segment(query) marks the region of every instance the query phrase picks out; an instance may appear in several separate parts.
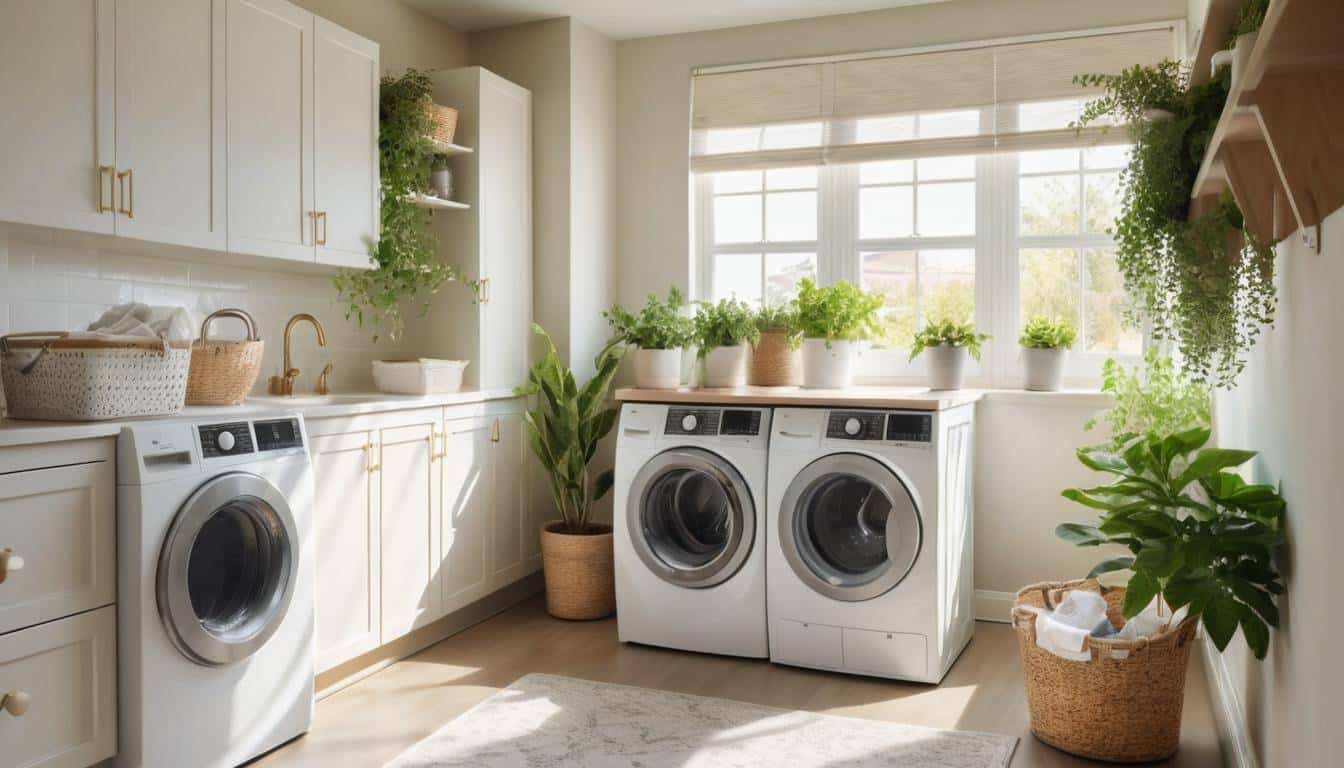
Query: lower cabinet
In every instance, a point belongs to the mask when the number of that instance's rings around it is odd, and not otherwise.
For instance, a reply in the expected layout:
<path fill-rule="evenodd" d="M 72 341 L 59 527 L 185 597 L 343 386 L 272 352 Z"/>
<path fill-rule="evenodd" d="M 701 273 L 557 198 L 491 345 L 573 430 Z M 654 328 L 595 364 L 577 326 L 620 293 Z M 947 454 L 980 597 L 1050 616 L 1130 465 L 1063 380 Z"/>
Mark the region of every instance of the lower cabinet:
<path fill-rule="evenodd" d="M 434 445 L 439 427 L 440 413 L 437 409 L 429 414 L 418 414 L 417 423 L 386 427 L 380 430 L 379 458 L 382 567 L 381 591 L 382 641 L 386 642 L 420 627 L 440 616 L 439 564 L 440 486 L 438 474 L 439 464 Z"/>

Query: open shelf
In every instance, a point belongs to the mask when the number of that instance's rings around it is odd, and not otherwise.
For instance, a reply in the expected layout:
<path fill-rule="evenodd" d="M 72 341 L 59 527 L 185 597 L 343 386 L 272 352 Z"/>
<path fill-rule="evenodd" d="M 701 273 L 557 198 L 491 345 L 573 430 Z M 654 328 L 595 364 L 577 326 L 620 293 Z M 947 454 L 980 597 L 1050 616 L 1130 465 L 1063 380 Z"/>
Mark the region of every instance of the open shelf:
<path fill-rule="evenodd" d="M 1211 78 L 1210 62 L 1213 55 L 1226 47 L 1229 35 L 1243 0 L 1209 0 L 1203 23 L 1198 31 L 1198 39 L 1193 48 L 1191 82 L 1196 85 L 1207 81 Z"/>
<path fill-rule="evenodd" d="M 421 193 L 417 193 L 411 196 L 413 202 L 417 205 L 424 207 L 437 209 L 460 210 L 470 210 L 470 205 L 463 203 L 439 198 Z"/>
<path fill-rule="evenodd" d="M 453 156 L 474 153 L 474 149 L 456 144 L 432 140 L 436 154 L 448 156 Z"/>

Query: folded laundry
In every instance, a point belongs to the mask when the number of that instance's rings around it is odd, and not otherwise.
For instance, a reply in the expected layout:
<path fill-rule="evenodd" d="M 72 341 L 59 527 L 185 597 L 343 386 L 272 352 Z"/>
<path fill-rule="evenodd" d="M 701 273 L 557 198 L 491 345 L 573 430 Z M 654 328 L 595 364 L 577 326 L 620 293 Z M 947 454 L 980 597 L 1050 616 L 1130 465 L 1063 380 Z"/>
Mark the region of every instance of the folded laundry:
<path fill-rule="evenodd" d="M 108 309 L 83 332 L 71 333 L 74 338 L 129 339 L 158 338 L 168 340 L 188 340 L 194 337 L 194 326 L 187 312 L 182 307 L 152 306 L 141 303 L 130 303 L 115 306 Z"/>
<path fill-rule="evenodd" d="M 1106 616 L 1107 604 L 1100 594 L 1086 590 L 1070 591 L 1053 611 L 1025 606 L 1036 613 L 1035 630 L 1036 645 L 1062 658 L 1078 661 L 1089 661 L 1092 653 L 1085 647 L 1088 636 L 1102 639 L 1131 641 L 1154 635 L 1184 620 L 1189 611 L 1185 606 L 1173 612 L 1161 597 L 1155 597 L 1144 610 L 1117 629 Z M 1127 658 L 1128 649 L 1111 649 L 1113 658 Z"/>

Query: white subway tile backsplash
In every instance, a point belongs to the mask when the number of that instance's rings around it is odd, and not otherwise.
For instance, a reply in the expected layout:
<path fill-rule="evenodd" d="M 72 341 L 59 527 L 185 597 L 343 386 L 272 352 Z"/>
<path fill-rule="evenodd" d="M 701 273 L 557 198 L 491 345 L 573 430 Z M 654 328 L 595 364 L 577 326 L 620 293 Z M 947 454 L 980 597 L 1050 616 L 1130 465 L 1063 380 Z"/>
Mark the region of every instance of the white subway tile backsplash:
<path fill-rule="evenodd" d="M 23 332 L 65 330 L 70 329 L 67 304 L 60 302 L 33 301 L 22 300 L 11 302 L 11 316 L 12 324 L 10 332 Z"/>

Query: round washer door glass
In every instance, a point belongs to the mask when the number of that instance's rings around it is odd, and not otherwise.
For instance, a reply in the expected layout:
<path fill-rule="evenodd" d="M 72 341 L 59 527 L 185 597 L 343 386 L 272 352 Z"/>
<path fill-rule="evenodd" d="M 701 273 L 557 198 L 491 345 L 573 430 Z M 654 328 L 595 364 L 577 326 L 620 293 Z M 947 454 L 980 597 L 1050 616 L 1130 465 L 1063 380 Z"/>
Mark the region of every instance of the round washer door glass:
<path fill-rule="evenodd" d="M 703 588 L 724 582 L 738 570 L 750 552 L 755 534 L 755 509 L 749 489 L 738 471 L 725 459 L 709 451 L 692 448 L 678 448 L 662 452 L 649 460 L 635 477 L 628 499 L 627 526 L 633 547 L 647 567 L 664 580 L 681 586 Z"/>
<path fill-rule="evenodd" d="M 781 504 L 779 525 L 781 545 L 785 558 L 799 578 L 819 593 L 838 600 L 855 601 L 870 599 L 886 592 L 903 580 L 919 555 L 922 533 L 920 518 L 911 494 L 897 475 L 872 457 L 848 453 L 828 455 L 808 465 L 791 482 Z"/>
<path fill-rule="evenodd" d="M 238 661 L 255 653 L 276 631 L 284 619 L 293 592 L 297 563 L 297 536 L 292 514 L 282 494 L 267 480 L 249 473 L 229 473 L 209 480 L 188 499 L 175 518 L 161 550 L 157 578 L 157 594 L 161 618 L 172 642 L 187 658 L 204 665 L 222 665 Z"/>

